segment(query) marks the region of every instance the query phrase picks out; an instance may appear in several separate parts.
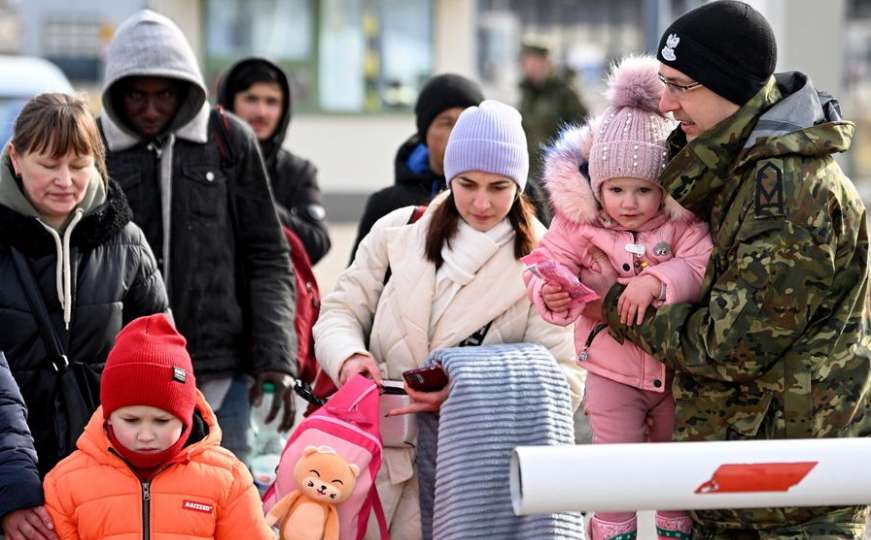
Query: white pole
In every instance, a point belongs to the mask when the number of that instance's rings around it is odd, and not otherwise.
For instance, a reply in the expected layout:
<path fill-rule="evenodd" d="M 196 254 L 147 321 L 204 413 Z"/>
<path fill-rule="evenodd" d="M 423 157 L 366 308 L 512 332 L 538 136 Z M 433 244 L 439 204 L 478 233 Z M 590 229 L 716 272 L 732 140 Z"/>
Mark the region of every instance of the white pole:
<path fill-rule="evenodd" d="M 510 473 L 512 499 L 516 515 L 573 511 L 692 510 L 697 509 L 871 504 L 871 468 L 867 465 L 871 452 L 871 438 L 840 438 L 760 441 L 588 445 L 515 448 Z"/>

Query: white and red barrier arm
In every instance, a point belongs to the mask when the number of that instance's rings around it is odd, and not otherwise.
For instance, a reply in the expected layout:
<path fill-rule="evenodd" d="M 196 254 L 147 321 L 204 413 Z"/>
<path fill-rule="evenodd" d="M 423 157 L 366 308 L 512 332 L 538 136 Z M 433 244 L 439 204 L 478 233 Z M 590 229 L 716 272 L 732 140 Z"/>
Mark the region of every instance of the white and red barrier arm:
<path fill-rule="evenodd" d="M 519 447 L 515 448 L 511 466 L 511 491 L 515 514 L 520 515 L 574 511 L 689 510 L 698 509 L 871 504 L 871 438 L 840 438 L 751 441 Z"/>

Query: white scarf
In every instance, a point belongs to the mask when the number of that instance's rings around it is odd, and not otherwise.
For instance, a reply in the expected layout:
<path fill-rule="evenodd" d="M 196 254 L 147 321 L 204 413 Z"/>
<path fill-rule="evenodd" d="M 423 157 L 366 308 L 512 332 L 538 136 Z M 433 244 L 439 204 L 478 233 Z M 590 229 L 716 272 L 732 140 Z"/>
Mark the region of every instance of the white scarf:
<path fill-rule="evenodd" d="M 515 233 L 508 219 L 505 218 L 487 232 L 479 232 L 462 220 L 460 220 L 457 234 L 450 240 L 450 245 L 446 241 L 442 248 L 441 253 L 444 262 L 436 273 L 435 292 L 432 305 L 429 334 L 431 338 L 434 329 L 460 289 L 472 281 L 480 268 L 506 244 L 514 239 Z"/>

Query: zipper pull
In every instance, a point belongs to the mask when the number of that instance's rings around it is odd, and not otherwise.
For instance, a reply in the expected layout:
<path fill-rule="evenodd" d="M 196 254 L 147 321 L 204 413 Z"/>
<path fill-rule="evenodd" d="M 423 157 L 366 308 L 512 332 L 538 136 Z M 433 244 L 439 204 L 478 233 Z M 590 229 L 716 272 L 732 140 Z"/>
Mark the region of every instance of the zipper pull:
<path fill-rule="evenodd" d="M 150 481 L 146 481 L 142 483 L 143 497 L 144 502 L 149 502 L 150 500 Z"/>

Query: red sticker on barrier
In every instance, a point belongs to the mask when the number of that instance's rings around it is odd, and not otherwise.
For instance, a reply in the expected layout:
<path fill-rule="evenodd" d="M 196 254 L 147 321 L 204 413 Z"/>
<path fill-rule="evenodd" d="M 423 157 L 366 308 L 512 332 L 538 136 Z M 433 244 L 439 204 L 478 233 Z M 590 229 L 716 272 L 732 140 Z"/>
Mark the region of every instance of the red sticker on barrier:
<path fill-rule="evenodd" d="M 726 493 L 772 492 L 784 492 L 796 485 L 815 467 L 818 462 L 773 463 L 739 464 L 728 464 L 720 465 L 709 480 L 704 482 L 696 488 L 695 494 Z"/>

